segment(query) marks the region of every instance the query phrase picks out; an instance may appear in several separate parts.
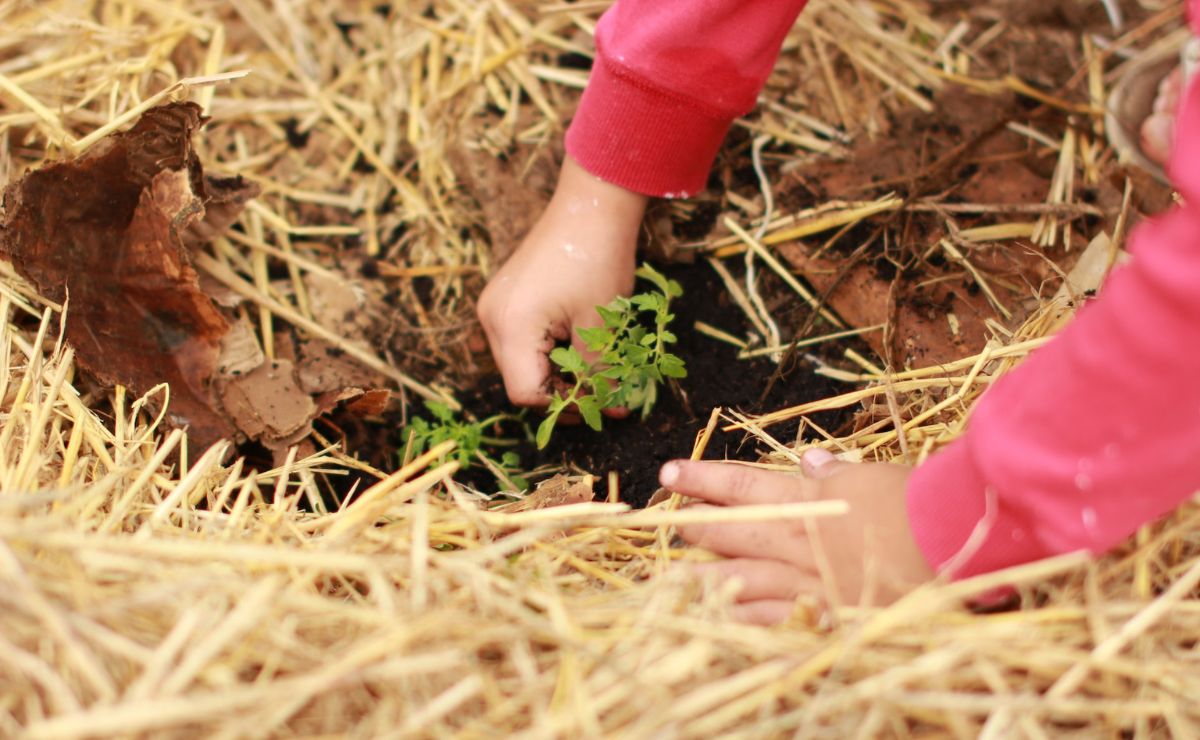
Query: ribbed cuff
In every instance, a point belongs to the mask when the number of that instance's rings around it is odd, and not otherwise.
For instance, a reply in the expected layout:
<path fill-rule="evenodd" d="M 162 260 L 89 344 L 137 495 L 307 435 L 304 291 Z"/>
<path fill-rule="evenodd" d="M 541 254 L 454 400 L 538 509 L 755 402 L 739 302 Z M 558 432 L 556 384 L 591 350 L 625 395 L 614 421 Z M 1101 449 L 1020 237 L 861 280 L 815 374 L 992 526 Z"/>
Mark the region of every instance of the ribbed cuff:
<path fill-rule="evenodd" d="M 715 157 L 734 118 L 666 90 L 659 89 L 611 63 L 600 53 L 597 58 L 585 92 L 566 137 L 566 147 L 569 154 L 589 172 L 605 181 L 648 196 L 674 198 L 689 197 L 704 189 Z"/>
<path fill-rule="evenodd" d="M 1036 536 L 988 485 L 975 463 L 965 440 L 959 440 L 928 459 L 911 474 L 907 491 L 907 507 L 910 526 L 916 542 L 932 568 L 954 580 L 958 580 L 1041 559 L 1049 555 Z"/>

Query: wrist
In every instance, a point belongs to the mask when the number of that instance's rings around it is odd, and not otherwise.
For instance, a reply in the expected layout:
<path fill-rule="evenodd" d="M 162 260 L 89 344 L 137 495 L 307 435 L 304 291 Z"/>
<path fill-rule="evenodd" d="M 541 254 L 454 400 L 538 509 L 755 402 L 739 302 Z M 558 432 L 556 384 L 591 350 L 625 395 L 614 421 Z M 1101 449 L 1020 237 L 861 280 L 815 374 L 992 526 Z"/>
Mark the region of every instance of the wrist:
<path fill-rule="evenodd" d="M 550 208 L 580 228 L 597 228 L 616 237 L 612 242 L 614 248 L 623 247 L 632 252 L 636 250 L 637 237 L 649 200 L 647 196 L 603 180 L 591 174 L 568 155 L 564 161 Z"/>

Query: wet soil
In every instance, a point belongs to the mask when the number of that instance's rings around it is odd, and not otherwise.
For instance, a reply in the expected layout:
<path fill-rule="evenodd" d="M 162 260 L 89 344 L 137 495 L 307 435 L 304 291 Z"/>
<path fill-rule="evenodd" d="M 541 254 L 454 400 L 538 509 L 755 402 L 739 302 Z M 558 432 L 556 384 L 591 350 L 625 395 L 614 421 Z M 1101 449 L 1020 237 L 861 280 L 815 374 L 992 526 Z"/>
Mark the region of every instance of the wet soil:
<path fill-rule="evenodd" d="M 745 335 L 745 319 L 710 266 L 700 263 L 665 267 L 664 273 L 683 284 L 684 296 L 676 304 L 675 330 L 680 340 L 673 350 L 686 361 L 689 375 L 672 388 L 665 390 L 647 419 L 605 420 L 604 429 L 598 433 L 581 424 L 557 427 L 549 447 L 538 452 L 530 442 L 518 447 L 525 469 L 573 467 L 597 475 L 596 498 L 607 497 L 608 472 L 616 471 L 621 501 L 643 507 L 657 489 L 658 468 L 668 460 L 690 456 L 697 434 L 705 427 L 714 406 L 754 413 L 772 411 L 845 392 L 846 386 L 813 374 L 814 363 L 802 357 L 782 369 L 767 359 L 738 360 L 736 348 L 696 332 L 693 324 L 701 320 L 738 336 Z M 462 395 L 463 404 L 478 418 L 511 410 L 498 376 L 488 376 L 472 393 Z M 705 459 L 757 459 L 762 451 L 754 440 L 747 440 L 743 434 L 722 432 L 719 428 L 706 448 Z M 496 487 L 487 471 L 471 470 L 459 478 L 486 491 Z M 834 431 L 849 418 L 847 413 L 837 412 L 814 415 L 813 422 Z M 770 428 L 770 432 L 785 444 L 795 440 L 799 421 Z M 780 303 L 788 299 L 769 278 L 761 289 Z"/>

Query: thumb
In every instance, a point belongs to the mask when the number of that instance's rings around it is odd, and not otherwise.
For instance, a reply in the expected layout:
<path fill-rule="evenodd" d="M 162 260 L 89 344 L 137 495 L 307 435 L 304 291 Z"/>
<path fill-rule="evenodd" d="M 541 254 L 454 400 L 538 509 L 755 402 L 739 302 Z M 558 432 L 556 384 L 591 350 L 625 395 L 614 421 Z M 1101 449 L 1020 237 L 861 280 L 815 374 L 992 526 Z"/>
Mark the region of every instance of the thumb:
<path fill-rule="evenodd" d="M 805 452 L 801 458 L 801 469 L 807 478 L 818 479 L 828 478 L 845 468 L 850 463 L 840 460 L 833 454 L 823 448 L 813 447 Z"/>

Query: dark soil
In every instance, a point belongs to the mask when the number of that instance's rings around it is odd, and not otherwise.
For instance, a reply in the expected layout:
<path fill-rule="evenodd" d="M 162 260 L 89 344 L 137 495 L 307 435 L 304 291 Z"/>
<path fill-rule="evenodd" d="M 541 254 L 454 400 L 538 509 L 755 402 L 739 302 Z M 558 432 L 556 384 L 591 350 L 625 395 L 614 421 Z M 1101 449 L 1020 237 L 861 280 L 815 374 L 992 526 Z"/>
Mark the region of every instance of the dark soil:
<path fill-rule="evenodd" d="M 685 360 L 689 374 L 675 389 L 664 390 L 648 419 L 605 420 L 604 430 L 598 433 L 581 424 L 557 427 L 548 449 L 538 452 L 530 444 L 521 449 L 526 467 L 573 465 L 599 476 L 597 498 L 607 496 L 607 473 L 617 472 L 621 500 L 643 507 L 658 488 L 657 471 L 664 461 L 690 456 L 697 433 L 705 427 L 714 406 L 750 412 L 772 411 L 845 392 L 845 386 L 812 373 L 813 365 L 802 357 L 782 374 L 776 383 L 769 382 L 779 368 L 768 360 L 737 360 L 737 349 L 694 331 L 695 321 L 703 321 L 737 335 L 743 335 L 745 319 L 710 266 L 703 263 L 665 268 L 664 273 L 683 284 L 684 296 L 673 305 L 676 309 L 675 332 L 680 337 L 674 351 Z M 745 440 L 745 435 L 717 430 L 706 449 L 705 459 L 757 459 L 761 451 L 753 440 Z M 500 379 L 491 377 L 477 391 L 476 397 L 464 402 L 479 418 L 508 408 Z M 815 414 L 814 421 L 827 429 L 839 427 L 849 416 L 843 413 Z M 769 431 L 785 444 L 794 441 L 799 422 L 772 427 Z M 478 478 L 480 486 L 493 485 L 486 476 Z M 767 281 L 762 290 L 769 291 L 774 287 Z"/>
<path fill-rule="evenodd" d="M 750 412 L 767 412 L 831 396 L 847 390 L 846 386 L 813 374 L 813 364 L 801 357 L 771 383 L 779 368 L 768 360 L 737 360 L 737 349 L 694 331 L 695 321 L 703 321 L 740 336 L 745 332 L 745 320 L 711 267 L 702 264 L 670 266 L 662 271 L 683 285 L 684 295 L 676 304 L 675 333 L 680 337 L 674 351 L 685 360 L 690 375 L 674 388 L 664 390 L 648 419 L 605 420 L 604 430 L 598 433 L 581 424 L 557 427 L 548 449 L 537 451 L 531 441 L 519 445 L 523 470 L 572 467 L 598 475 L 597 499 L 606 498 L 608 472 L 617 472 L 621 500 L 643 507 L 657 489 L 658 468 L 667 460 L 690 456 L 697 433 L 704 427 L 714 406 Z M 383 470 L 393 470 L 403 444 L 402 425 L 398 413 L 382 422 L 364 420 L 343 412 L 318 421 L 318 430 L 332 438 L 343 438 L 358 457 Z M 488 375 L 471 391 L 458 394 L 465 408 L 475 419 L 512 411 L 498 375 Z M 706 449 L 705 459 L 757 460 L 761 451 L 756 443 L 741 434 L 717 430 Z M 368 486 L 374 481 L 363 473 L 329 479 L 329 504 L 333 506 L 352 489 Z M 487 492 L 496 490 L 496 481 L 486 469 L 476 466 L 457 475 L 456 480 Z M 848 411 L 816 414 L 812 420 L 833 432 L 850 419 Z M 769 306 L 790 300 L 770 276 L 764 276 L 762 291 Z M 770 432 L 784 443 L 794 442 L 799 422 L 771 426 Z M 783 322 L 804 317 L 804 312 L 777 311 L 776 317 Z M 529 425 L 534 428 L 541 417 L 533 411 Z M 510 424 L 504 435 L 510 438 L 518 433 Z"/>

